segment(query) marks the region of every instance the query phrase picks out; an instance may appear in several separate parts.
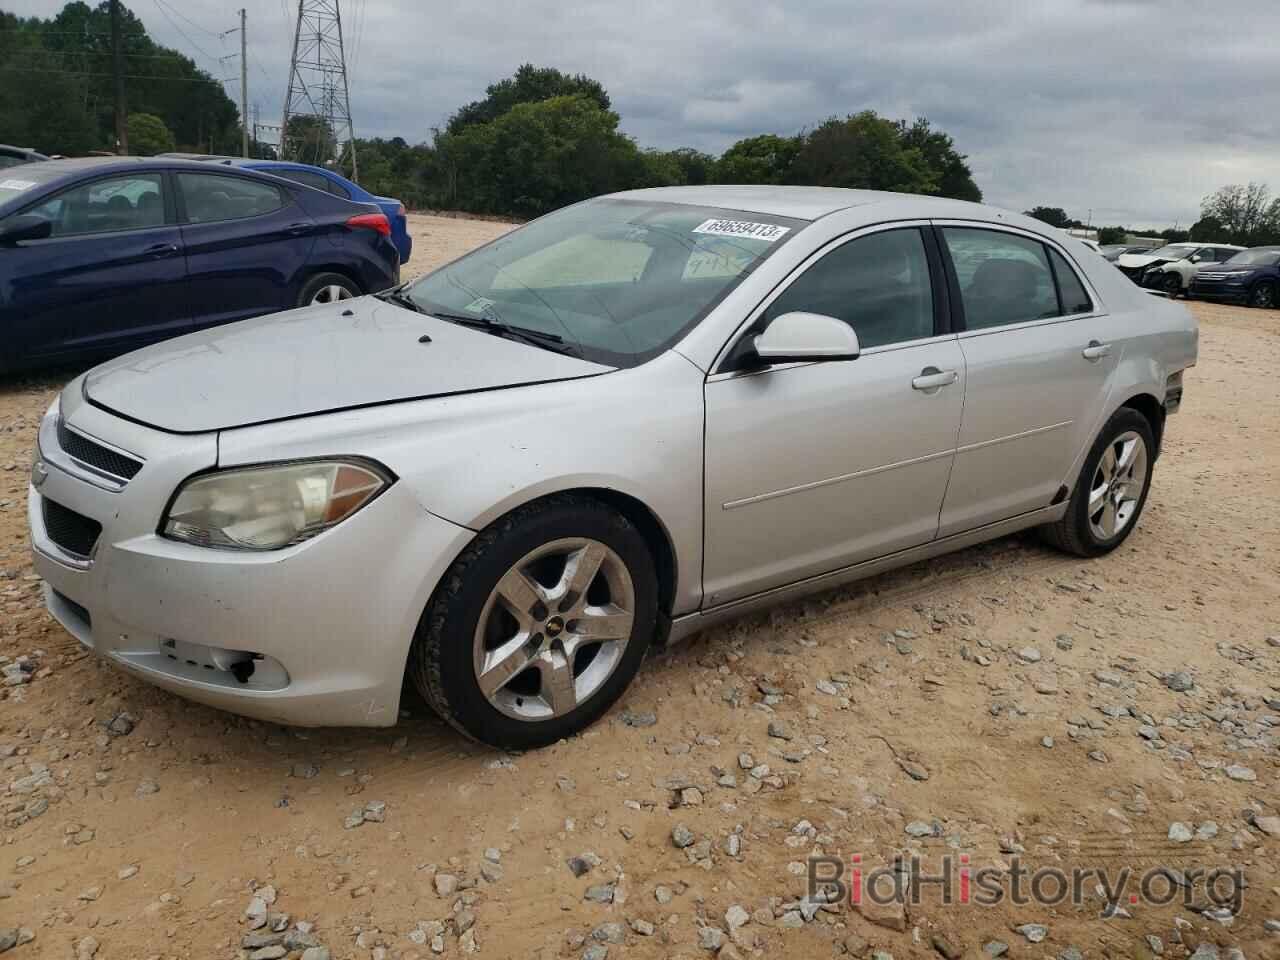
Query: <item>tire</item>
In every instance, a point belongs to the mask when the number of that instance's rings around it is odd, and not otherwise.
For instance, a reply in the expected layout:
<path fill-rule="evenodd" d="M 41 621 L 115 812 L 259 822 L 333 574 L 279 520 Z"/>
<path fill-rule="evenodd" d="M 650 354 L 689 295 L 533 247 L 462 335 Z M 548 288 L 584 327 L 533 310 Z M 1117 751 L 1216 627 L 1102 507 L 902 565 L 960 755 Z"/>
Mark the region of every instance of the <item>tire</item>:
<path fill-rule="evenodd" d="M 1085 460 L 1064 516 L 1061 520 L 1041 528 L 1045 539 L 1058 549 L 1083 557 L 1096 557 L 1110 552 L 1124 542 L 1136 526 L 1149 493 L 1155 450 L 1154 436 L 1149 421 L 1138 411 L 1125 407 L 1117 411 L 1103 428 Z M 1103 459 L 1109 454 L 1122 460 L 1128 443 L 1135 439 L 1141 446 L 1135 449 L 1135 458 L 1140 456 L 1140 463 L 1132 463 L 1130 480 L 1123 482 L 1124 471 L 1120 470 L 1114 484 L 1107 480 L 1107 466 Z M 1119 504 L 1110 515 L 1118 525 L 1107 536 L 1107 503 Z M 1106 482 L 1108 491 L 1102 495 L 1101 511 L 1097 499 L 1091 510 L 1091 500 Z"/>
<path fill-rule="evenodd" d="M 361 292 L 357 284 L 344 275 L 328 272 L 315 275 L 308 279 L 299 293 L 298 307 L 334 302 L 360 296 Z"/>
<path fill-rule="evenodd" d="M 1160 281 L 1161 288 L 1172 298 L 1176 299 L 1178 295 L 1182 292 L 1182 279 L 1180 275 L 1174 272 L 1167 273 Z"/>
<path fill-rule="evenodd" d="M 613 705 L 636 674 L 656 630 L 658 588 L 653 560 L 641 534 L 625 517 L 587 496 L 558 495 L 521 507 L 489 526 L 468 546 L 443 577 L 417 626 L 408 670 L 417 689 L 437 713 L 467 737 L 502 749 L 527 749 L 547 745 L 585 729 Z M 573 578 L 579 567 L 590 572 L 586 590 Z M 589 629 L 601 636 L 620 634 L 616 640 L 583 639 Z"/>
<path fill-rule="evenodd" d="M 1258 282 L 1251 290 L 1247 301 L 1249 306 L 1260 308 L 1275 308 L 1277 304 L 1277 286 L 1274 281 L 1264 280 Z"/>

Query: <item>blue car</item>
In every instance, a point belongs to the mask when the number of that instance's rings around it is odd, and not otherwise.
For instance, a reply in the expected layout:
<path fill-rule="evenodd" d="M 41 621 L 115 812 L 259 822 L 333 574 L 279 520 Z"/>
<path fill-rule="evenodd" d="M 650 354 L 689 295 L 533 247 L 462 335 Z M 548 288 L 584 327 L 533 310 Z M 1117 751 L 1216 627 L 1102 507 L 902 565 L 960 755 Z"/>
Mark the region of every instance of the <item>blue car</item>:
<path fill-rule="evenodd" d="M 408 232 L 405 206 L 399 200 L 375 195 L 337 173 L 325 168 L 297 162 L 234 158 L 215 158 L 222 164 L 264 172 L 345 198 L 360 202 L 376 204 L 386 215 L 391 225 L 392 238 L 397 248 L 402 266 L 409 261 L 412 250 L 412 239 Z"/>
<path fill-rule="evenodd" d="M 374 205 L 355 202 L 250 171 L 220 168 L 185 160 L 108 157 L 43 161 L 0 172 L 0 372 L 65 360 L 114 354 L 194 330 L 313 303 L 344 299 L 386 289 L 399 281 L 399 261 L 387 217 Z"/>
<path fill-rule="evenodd" d="M 1221 263 L 1208 264 L 1198 269 L 1192 278 L 1188 291 L 1189 297 L 1236 302 L 1260 308 L 1274 308 L 1280 305 L 1280 246 L 1267 246 L 1243 250 Z"/>

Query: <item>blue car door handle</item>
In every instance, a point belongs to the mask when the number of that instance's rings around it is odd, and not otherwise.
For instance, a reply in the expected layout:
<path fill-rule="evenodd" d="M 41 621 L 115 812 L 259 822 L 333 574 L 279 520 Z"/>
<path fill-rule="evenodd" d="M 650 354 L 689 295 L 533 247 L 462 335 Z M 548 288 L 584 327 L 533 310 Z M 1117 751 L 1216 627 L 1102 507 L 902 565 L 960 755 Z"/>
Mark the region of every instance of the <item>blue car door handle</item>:
<path fill-rule="evenodd" d="M 146 257 L 156 259 L 167 257 L 178 253 L 180 248 L 176 245 L 171 243 L 162 243 L 153 245 L 143 250 L 142 254 Z"/>
<path fill-rule="evenodd" d="M 289 234 L 296 236 L 302 236 L 309 232 L 312 228 L 312 224 L 308 222 L 298 222 L 289 225 L 286 229 Z"/>

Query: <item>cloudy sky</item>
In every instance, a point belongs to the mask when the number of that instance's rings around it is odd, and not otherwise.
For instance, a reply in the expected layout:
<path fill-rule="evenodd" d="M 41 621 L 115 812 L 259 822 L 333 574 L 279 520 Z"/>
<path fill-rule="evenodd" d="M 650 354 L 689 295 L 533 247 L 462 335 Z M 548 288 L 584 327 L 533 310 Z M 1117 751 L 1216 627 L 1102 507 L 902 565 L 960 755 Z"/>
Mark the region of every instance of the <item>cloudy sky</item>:
<path fill-rule="evenodd" d="M 1044 203 L 1097 223 L 1186 225 L 1197 216 L 1200 198 L 1225 183 L 1264 180 L 1280 191 L 1280 3 L 1270 0 L 1206 3 L 1199 0 L 794 0 L 751 4 L 678 0 L 342 0 L 357 134 L 425 139 L 458 105 L 482 96 L 485 86 L 526 61 L 592 75 L 608 88 L 625 130 L 645 146 L 693 146 L 716 153 L 740 137 L 763 132 L 793 133 L 831 115 L 871 108 L 888 117 L 925 116 L 956 139 L 989 203 L 1017 209 Z M 235 25 L 234 5 L 213 0 L 126 0 L 157 40 L 184 51 L 215 75 L 232 76 L 239 64 L 215 60 L 236 50 L 239 38 L 216 35 Z M 284 91 L 296 0 L 259 0 L 250 6 L 250 100 L 260 104 L 263 122 L 277 122 Z M 60 0 L 0 0 L 0 8 L 48 17 L 62 7 Z M 238 98 L 238 80 L 226 88 Z"/>

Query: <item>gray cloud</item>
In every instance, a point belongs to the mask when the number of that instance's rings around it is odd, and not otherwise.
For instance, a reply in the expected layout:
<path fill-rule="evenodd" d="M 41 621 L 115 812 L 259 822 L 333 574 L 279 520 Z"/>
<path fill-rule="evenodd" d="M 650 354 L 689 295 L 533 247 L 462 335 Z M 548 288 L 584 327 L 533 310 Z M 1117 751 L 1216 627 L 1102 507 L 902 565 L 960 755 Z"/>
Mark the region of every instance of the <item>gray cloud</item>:
<path fill-rule="evenodd" d="M 1268 179 L 1280 190 L 1280 116 L 1273 107 L 1280 74 L 1274 39 L 1280 35 L 1280 7 L 1271 0 L 1240 0 L 1227 6 L 1170 0 L 797 0 L 750 5 L 661 0 L 630 4 L 612 0 L 528 0 L 522 3 L 423 4 L 405 0 L 344 0 L 357 134 L 424 139 L 459 105 L 483 95 L 484 87 L 526 61 L 591 75 L 607 85 L 626 130 L 644 145 L 721 150 L 740 137 L 762 132 L 793 133 L 825 118 L 870 108 L 890 117 L 925 116 L 956 138 L 989 202 L 1017 209 L 1040 203 L 1062 206 L 1083 220 L 1160 225 L 1194 220 L 1201 197 L 1227 182 Z M 275 121 L 283 95 L 291 35 L 289 0 L 266 0 L 250 10 L 251 98 L 261 104 L 263 120 Z M 231 27 L 234 14 L 215 0 L 178 0 L 182 12 L 213 33 Z M 161 41 L 192 52 L 158 8 L 135 0 L 136 11 Z M 62 5 L 56 0 L 8 0 L 8 10 L 49 15 Z M 187 29 L 196 43 L 219 43 Z"/>

